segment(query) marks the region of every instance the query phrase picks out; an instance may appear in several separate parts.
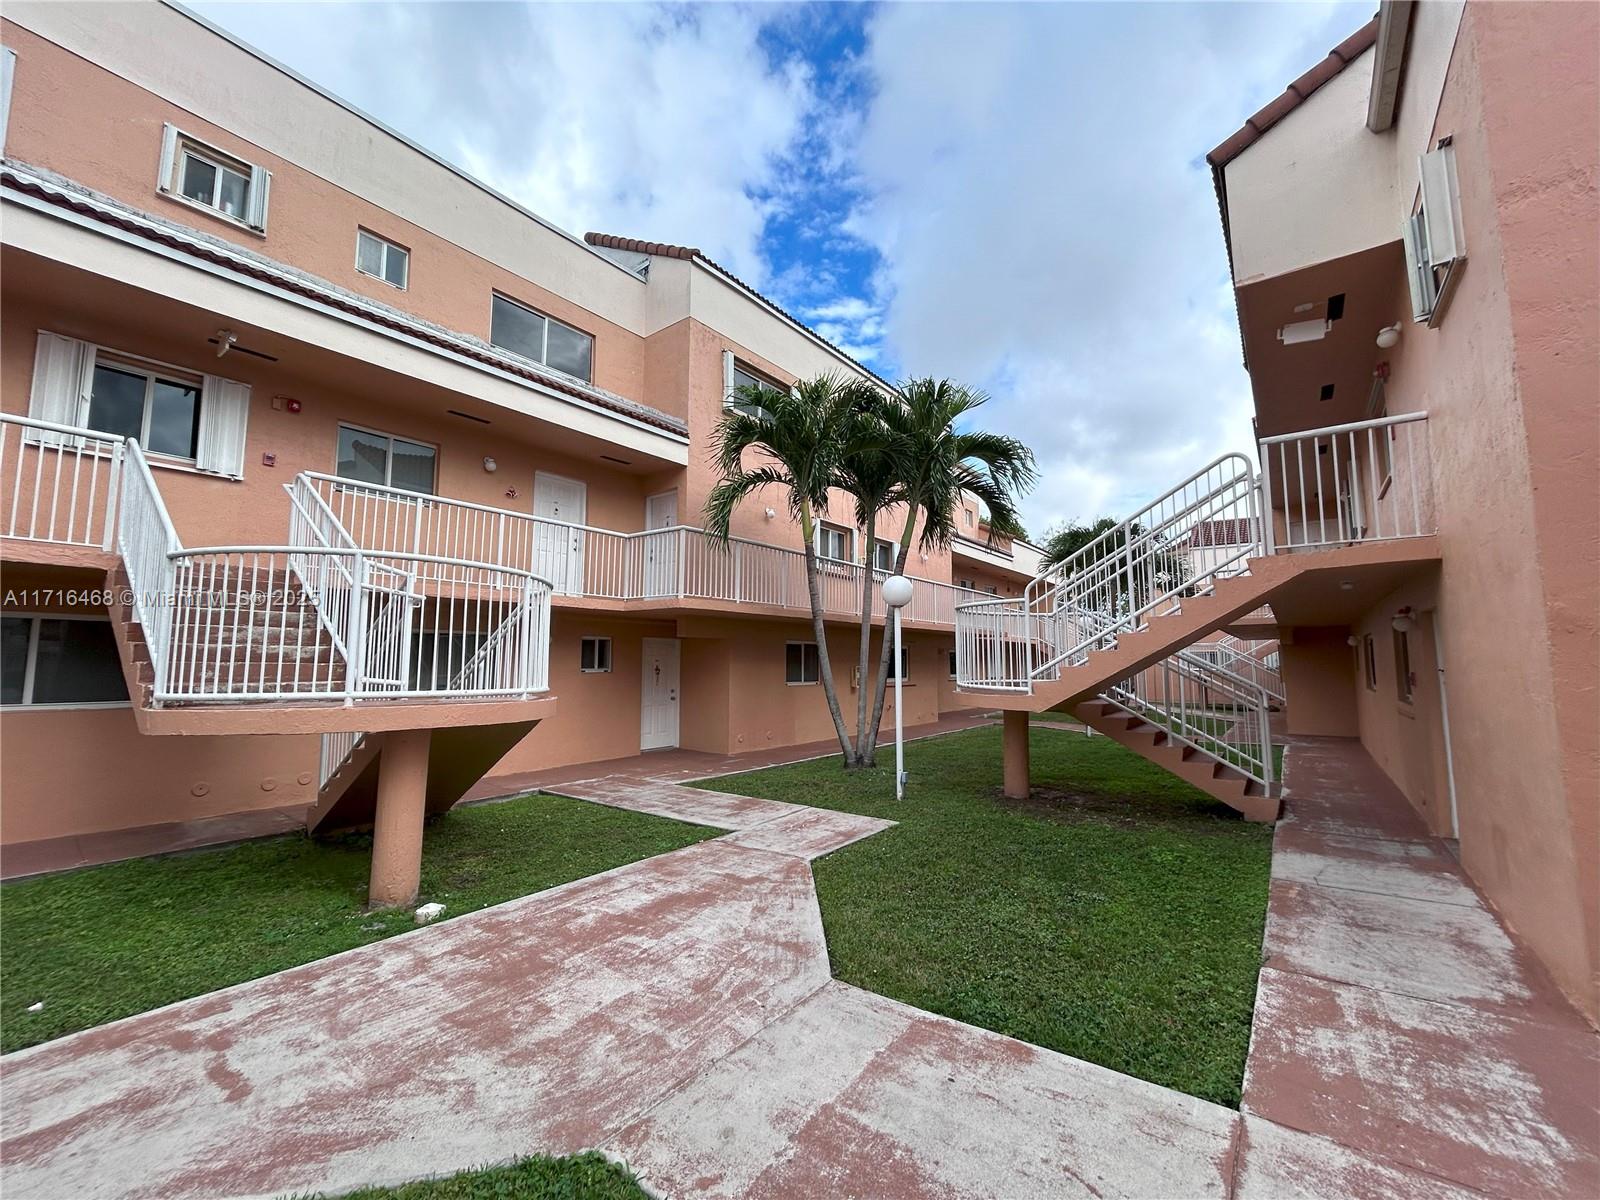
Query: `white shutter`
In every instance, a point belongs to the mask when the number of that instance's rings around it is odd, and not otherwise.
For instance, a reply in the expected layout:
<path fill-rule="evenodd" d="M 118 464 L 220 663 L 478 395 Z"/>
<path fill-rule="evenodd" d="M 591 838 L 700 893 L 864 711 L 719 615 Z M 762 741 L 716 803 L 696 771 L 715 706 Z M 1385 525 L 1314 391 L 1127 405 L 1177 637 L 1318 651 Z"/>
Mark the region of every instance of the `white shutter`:
<path fill-rule="evenodd" d="M 90 389 L 92 385 L 95 351 L 92 344 L 40 330 L 38 334 L 28 414 L 33 419 L 65 425 L 82 425 L 87 418 Z M 51 445 L 64 444 L 72 440 L 59 435 L 36 433 L 27 439 L 30 443 Z"/>
<path fill-rule="evenodd" d="M 196 464 L 199 469 L 237 479 L 243 479 L 245 442 L 250 392 L 249 385 L 210 375 L 204 376 Z"/>
<path fill-rule="evenodd" d="M 0 154 L 3 154 L 9 120 L 16 56 L 14 50 L 8 47 L 0 47 Z"/>
<path fill-rule="evenodd" d="M 164 192 L 172 191 L 173 186 L 178 134 L 177 128 L 168 122 L 163 125 L 158 181 L 158 190 Z"/>
<path fill-rule="evenodd" d="M 1402 231 L 1409 289 L 1414 322 L 1426 322 L 1432 311 L 1436 297 L 1436 289 L 1431 267 L 1428 262 L 1426 231 L 1420 213 L 1406 218 Z"/>
<path fill-rule="evenodd" d="M 731 405 L 734 391 L 734 371 L 735 357 L 731 351 L 724 350 L 722 355 L 723 363 L 723 404 L 725 408 Z"/>
<path fill-rule="evenodd" d="M 1444 267 L 1465 256 L 1465 250 L 1453 146 L 1447 144 L 1421 156 L 1419 160 L 1419 172 L 1422 201 L 1422 213 L 1426 225 L 1429 266 Z"/>
<path fill-rule="evenodd" d="M 271 172 L 259 166 L 252 166 L 249 188 L 247 223 L 256 230 L 265 231 L 267 220 Z"/>

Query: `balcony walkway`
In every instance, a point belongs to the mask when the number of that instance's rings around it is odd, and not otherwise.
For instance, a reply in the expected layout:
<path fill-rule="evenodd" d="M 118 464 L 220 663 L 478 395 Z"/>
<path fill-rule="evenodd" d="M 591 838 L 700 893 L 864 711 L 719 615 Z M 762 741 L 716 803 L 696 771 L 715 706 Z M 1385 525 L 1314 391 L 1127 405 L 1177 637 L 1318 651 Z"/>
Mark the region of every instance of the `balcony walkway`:
<path fill-rule="evenodd" d="M 1263 974 L 1242 1114 L 832 981 L 809 868 L 815 829 L 754 844 L 724 837 L 5 1057 L 0 1153 L 7 1196 L 271 1195 L 403 1180 L 537 1152 L 601 1147 L 623 1156 L 662 1195 L 1076 1196 L 1517 1198 L 1594 1195 L 1600 1182 L 1595 1036 L 1552 992 L 1352 742 L 1297 742 L 1290 751 L 1290 820 L 1280 826 Z M 596 785 L 614 801 L 629 777 L 645 781 L 668 756 L 642 756 Z M 752 807 L 744 815 L 770 836 L 796 816 Z M 641 787 L 657 808 L 687 788 Z"/>

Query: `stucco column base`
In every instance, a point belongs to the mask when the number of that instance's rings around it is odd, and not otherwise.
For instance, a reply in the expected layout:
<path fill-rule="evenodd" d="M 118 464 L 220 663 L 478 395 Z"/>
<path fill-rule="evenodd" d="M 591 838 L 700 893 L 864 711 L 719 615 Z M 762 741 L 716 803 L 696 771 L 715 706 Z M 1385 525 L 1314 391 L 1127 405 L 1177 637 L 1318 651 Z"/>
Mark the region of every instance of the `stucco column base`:
<path fill-rule="evenodd" d="M 1029 712 L 1008 710 L 1003 713 L 1003 794 L 1011 799 L 1026 799 L 1030 793 L 1029 736 Z"/>
<path fill-rule="evenodd" d="M 418 896 L 431 731 L 423 729 L 386 732 L 380 753 L 368 906 L 375 908 L 412 905 Z"/>

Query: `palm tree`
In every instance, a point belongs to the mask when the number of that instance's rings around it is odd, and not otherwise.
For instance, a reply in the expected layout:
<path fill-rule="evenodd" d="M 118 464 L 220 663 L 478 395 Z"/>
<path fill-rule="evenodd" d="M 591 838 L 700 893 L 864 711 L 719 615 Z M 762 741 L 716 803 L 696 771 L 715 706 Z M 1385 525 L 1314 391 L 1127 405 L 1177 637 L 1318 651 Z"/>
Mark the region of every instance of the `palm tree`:
<path fill-rule="evenodd" d="M 966 494 L 975 496 L 989 509 L 989 540 L 1021 536 L 1023 527 L 1016 507 L 1017 499 L 1035 483 L 1036 471 L 1033 453 L 1016 438 L 980 431 L 959 431 L 955 425 L 987 402 L 985 394 L 948 381 L 920 378 L 901 384 L 899 402 L 885 404 L 881 413 L 893 440 L 894 456 L 902 466 L 900 497 L 907 510 L 896 556 L 895 573 L 903 573 L 919 517 L 922 521 L 921 548 L 946 548 L 956 532 L 956 515 Z M 876 680 L 872 715 L 862 740 L 863 763 L 873 763 L 893 649 L 886 627 Z"/>
<path fill-rule="evenodd" d="M 878 388 L 863 382 L 852 385 L 852 401 L 858 425 L 849 440 L 853 450 L 841 459 L 838 485 L 853 498 L 855 526 L 862 534 L 862 580 L 859 637 L 857 726 L 854 765 L 868 765 L 873 760 L 873 745 L 868 736 L 868 706 L 865 699 L 870 672 L 871 621 L 876 580 L 874 567 L 877 523 L 880 514 L 906 501 L 905 482 L 910 465 L 904 460 L 900 440 L 891 436 L 885 415 L 887 407 L 897 403 Z"/>
<path fill-rule="evenodd" d="M 742 500 L 770 485 L 784 490 L 789 511 L 801 527 L 806 579 L 821 683 L 847 766 L 855 762 L 852 744 L 840 708 L 826 639 L 815 540 L 817 513 L 827 509 L 830 489 L 843 481 L 841 465 L 853 452 L 871 447 L 862 441 L 866 426 L 859 409 L 861 398 L 854 384 L 830 374 L 802 382 L 786 393 L 763 385 L 741 387 L 734 395 L 735 404 L 723 416 L 713 435 L 713 462 L 720 475 L 705 504 L 706 530 L 714 538 L 726 545 L 734 512 Z"/>
<path fill-rule="evenodd" d="M 1086 572 L 1109 559 L 1135 553 L 1141 561 L 1138 569 L 1125 572 L 1119 567 L 1085 596 L 1092 605 L 1129 615 L 1139 612 L 1160 596 L 1174 591 L 1182 592 L 1190 573 L 1188 559 L 1166 534 L 1151 534 L 1138 522 L 1125 523 L 1106 515 L 1087 525 L 1073 523 L 1050 532 L 1045 541 L 1042 569 L 1048 572 L 1068 568 L 1075 574 Z M 1123 580 L 1131 578 L 1132 594 L 1125 592 Z"/>

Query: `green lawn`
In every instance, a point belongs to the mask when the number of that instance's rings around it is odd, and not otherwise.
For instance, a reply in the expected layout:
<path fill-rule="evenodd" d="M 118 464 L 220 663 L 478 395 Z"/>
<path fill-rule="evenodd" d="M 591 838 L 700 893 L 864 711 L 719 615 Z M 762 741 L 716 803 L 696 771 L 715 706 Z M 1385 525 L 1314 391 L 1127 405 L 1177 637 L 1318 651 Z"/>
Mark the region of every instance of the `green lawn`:
<path fill-rule="evenodd" d="M 647 1200 L 647 1195 L 634 1181 L 630 1173 L 594 1152 L 560 1159 L 534 1156 L 503 1167 L 466 1171 L 442 1179 L 413 1182 L 395 1187 L 365 1188 L 345 1195 L 341 1200 Z"/>
<path fill-rule="evenodd" d="M 1238 1105 L 1259 965 L 1269 876 L 1270 828 L 1246 823 L 1210 798 L 1107 739 L 1036 727 L 1031 737 L 1034 798 L 1021 804 L 1000 797 L 1000 729 L 991 727 L 911 743 L 907 748 L 908 794 L 902 805 L 893 801 L 892 754 L 877 771 L 846 774 L 833 758 L 703 782 L 703 787 L 895 819 L 900 825 L 818 860 L 814 868 L 834 974 L 844 980 L 908 1003 L 1228 1105 Z"/>
<path fill-rule="evenodd" d="M 371 835 L 353 835 L 327 843 L 290 836 L 175 857 L 135 860 L 0 887 L 0 1051 L 8 1051 L 327 956 L 415 928 L 409 910 L 365 913 Z M 428 823 L 421 880 L 422 901 L 441 901 L 449 918 L 713 837 L 718 831 L 565 798 L 534 795 L 503 803 L 458 809 Z M 41 1012 L 26 1011 L 42 1000 Z"/>

